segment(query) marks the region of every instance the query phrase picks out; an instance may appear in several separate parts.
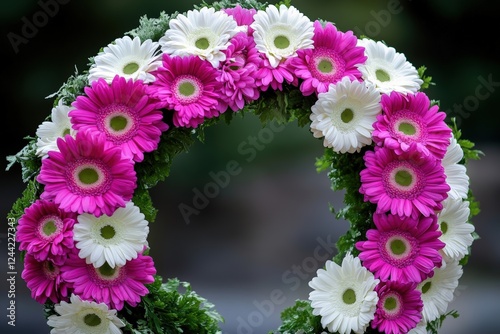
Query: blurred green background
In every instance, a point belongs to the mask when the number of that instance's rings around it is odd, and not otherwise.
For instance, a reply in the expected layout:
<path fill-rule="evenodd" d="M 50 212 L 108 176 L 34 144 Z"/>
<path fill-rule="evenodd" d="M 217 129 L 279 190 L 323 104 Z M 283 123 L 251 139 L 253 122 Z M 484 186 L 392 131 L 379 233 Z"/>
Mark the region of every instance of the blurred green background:
<path fill-rule="evenodd" d="M 328 202 L 338 208 L 342 206 L 342 195 L 331 191 L 326 175 L 315 173 L 314 159 L 322 154 L 321 141 L 314 139 L 307 128 L 299 128 L 292 124 L 282 131 L 273 133 L 273 137 L 250 163 L 236 149 L 261 131 L 261 125 L 251 114 L 242 119 L 237 117 L 230 126 L 220 124 L 207 130 L 206 144 L 195 144 L 190 152 L 179 157 L 174 164 L 169 179 L 153 190 L 153 198 L 160 211 L 156 222 L 151 225 L 150 243 L 159 274 L 192 282 L 194 289 L 214 303 L 225 318 L 224 333 L 242 333 L 246 322 L 254 333 L 264 333 L 279 326 L 279 311 L 298 298 L 306 299 L 309 291 L 307 283 L 316 267 L 292 286 L 285 278 L 294 267 L 309 262 L 319 238 L 335 240 L 348 229 L 347 222 L 336 222 L 328 210 Z M 427 89 L 427 95 L 441 102 L 441 109 L 457 119 L 465 137 L 474 141 L 487 155 L 479 162 L 472 162 L 469 167 L 471 186 L 482 206 L 482 214 L 474 221 L 482 239 L 475 243 L 471 259 L 457 292 L 459 296 L 453 305 L 463 316 L 446 322 L 442 333 L 494 333 L 500 304 L 499 272 L 500 246 L 496 239 L 500 234 L 498 199 L 500 182 L 497 170 L 500 159 L 498 126 L 500 93 L 498 14 L 487 0 L 463 1 L 442 0 L 438 1 L 354 1 L 296 0 L 292 3 L 312 20 L 319 18 L 334 22 L 341 31 L 351 30 L 385 42 L 406 56 L 417 67 L 425 64 L 436 85 Z M 86 69 L 89 58 L 110 42 L 137 26 L 139 16 L 157 17 L 160 12 L 188 11 L 198 1 L 136 0 L 59 0 L 56 7 L 53 0 L 19 0 L 1 2 L 3 80 L 2 85 L 3 109 L 2 156 L 16 153 L 25 145 L 24 136 L 34 135 L 37 127 L 50 112 L 53 101 L 44 97 L 56 91 L 74 71 Z M 211 179 L 210 173 L 223 171 L 230 160 L 238 161 L 242 169 L 199 214 L 186 224 L 178 208 L 181 203 L 192 204 L 195 189 L 202 189 Z M 0 324 L 2 333 L 46 332 L 41 306 L 31 300 L 20 274 L 22 265 L 18 263 L 17 290 L 18 315 L 16 328 L 7 326 L 5 318 Z M 23 189 L 19 166 L 7 173 L 2 170 L 1 212 L 3 218 Z M 268 313 L 252 318 L 272 291 L 277 289 L 283 292 L 286 300 Z M 3 232 L 1 240 L 0 267 L 7 263 L 6 238 Z M 0 293 L 1 309 L 7 306 L 7 284 L 2 280 Z M 15 35 L 22 37 L 23 33 L 30 36 L 14 47 L 10 39 Z M 26 21 L 40 25 L 34 30 L 25 30 Z"/>

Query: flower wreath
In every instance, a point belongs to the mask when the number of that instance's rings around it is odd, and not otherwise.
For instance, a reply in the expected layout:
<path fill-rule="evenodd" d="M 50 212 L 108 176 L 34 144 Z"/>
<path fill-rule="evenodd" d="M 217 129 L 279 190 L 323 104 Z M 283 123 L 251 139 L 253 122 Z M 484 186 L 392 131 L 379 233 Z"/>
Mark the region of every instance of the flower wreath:
<path fill-rule="evenodd" d="M 274 120 L 284 124 L 295 119 L 301 127 L 307 125 L 327 149 L 317 163 L 318 170 L 328 170 L 334 190 L 345 190 L 345 207 L 336 213 L 336 218 L 349 220 L 350 230 L 337 241 L 338 254 L 324 266 L 310 282 L 309 301 L 300 301 L 284 311 L 278 333 L 408 333 L 436 332 L 447 315 L 457 316 L 456 311 L 446 312 L 476 236 L 470 219 L 480 211 L 469 189 L 466 161 L 480 157 L 471 142 L 460 138 L 460 130 L 422 90 L 432 84 L 423 67 L 417 69 L 400 53 L 382 43 L 337 30 L 331 22 L 312 21 L 286 1 L 274 6 L 250 0 L 235 2 L 228 0 L 196 6 L 187 13 L 140 19 L 140 26 L 102 49 L 91 61 L 89 70 L 71 76 L 55 95 L 53 111 L 22 151 L 7 159 L 21 164 L 26 189 L 10 211 L 9 221 L 24 257 L 23 277 L 34 299 L 44 305 L 51 333 L 218 333 L 221 317 L 206 300 L 196 294 L 187 282 L 171 279 L 163 283 L 148 252 L 147 234 L 156 214 L 148 190 L 167 176 L 173 158 L 203 136 L 203 129 L 223 119 L 229 122 L 235 113 L 254 112 L 264 123 Z"/>

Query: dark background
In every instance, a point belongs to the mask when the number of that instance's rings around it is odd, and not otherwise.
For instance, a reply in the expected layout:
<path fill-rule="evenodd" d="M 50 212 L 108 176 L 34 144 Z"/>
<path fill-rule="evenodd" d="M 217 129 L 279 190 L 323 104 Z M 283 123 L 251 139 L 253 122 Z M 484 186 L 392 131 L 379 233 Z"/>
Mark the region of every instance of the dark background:
<path fill-rule="evenodd" d="M 323 263 L 314 259 L 314 251 L 328 239 L 335 240 L 348 229 L 348 223 L 334 220 L 328 209 L 329 203 L 338 208 L 342 207 L 342 194 L 332 192 L 326 175 L 315 173 L 314 161 L 323 151 L 321 141 L 313 138 L 308 129 L 290 125 L 284 131 L 274 132 L 272 137 L 249 163 L 238 150 L 239 145 L 263 133 L 257 118 L 247 114 L 242 120 L 238 116 L 230 126 L 221 124 L 208 129 L 206 143 L 194 145 L 190 153 L 181 155 L 173 165 L 170 178 L 153 190 L 154 205 L 161 210 L 152 226 L 149 241 L 159 274 L 191 282 L 195 290 L 215 304 L 225 318 L 223 333 L 242 333 L 242 323 L 254 333 L 264 333 L 279 326 L 279 312 L 298 298 L 306 300 L 309 292 L 307 283 Z M 498 15 L 489 1 L 350 1 L 296 0 L 292 3 L 312 20 L 320 18 L 334 22 L 341 31 L 351 30 L 385 42 L 401 52 L 417 67 L 426 65 L 436 84 L 427 90 L 429 97 L 440 101 L 442 110 L 457 118 L 465 137 L 474 141 L 486 155 L 480 162 L 471 162 L 468 170 L 473 191 L 481 204 L 482 212 L 475 220 L 476 229 L 483 239 L 475 242 L 471 258 L 451 306 L 461 313 L 461 318 L 446 321 L 442 333 L 495 333 L 500 305 L 499 270 L 500 258 L 498 197 L 500 189 L 498 135 L 500 89 Z M 56 1 L 19 0 L 2 2 L 0 6 L 2 69 L 2 134 L 1 156 L 15 154 L 25 145 L 24 136 L 34 135 L 37 127 L 50 112 L 53 101 L 44 97 L 56 91 L 77 68 L 82 71 L 87 68 L 88 58 L 95 55 L 99 49 L 137 26 L 139 16 L 157 17 L 160 12 L 186 11 L 199 1 L 113 0 L 89 1 L 61 0 L 44 22 L 42 4 Z M 41 306 L 32 300 L 21 276 L 22 264 L 17 263 L 16 294 L 16 328 L 7 325 L 7 239 L 2 227 L 0 242 L 0 290 L 0 327 L 2 333 L 47 332 Z M 212 180 L 210 174 L 225 171 L 228 161 L 237 161 L 242 168 L 206 207 L 186 224 L 178 208 L 181 203 L 192 205 L 195 189 L 201 190 Z M 18 165 L 9 172 L 1 172 L 0 210 L 3 218 L 24 189 Z M 22 36 L 24 24 L 39 19 L 39 27 L 16 52 L 8 38 L 10 32 Z M 272 307 L 260 312 L 258 306 L 267 305 L 274 290 L 283 296 Z M 494 85 L 485 87 L 484 81 L 493 81 Z M 301 274 L 293 273 L 294 269 L 301 268 Z"/>

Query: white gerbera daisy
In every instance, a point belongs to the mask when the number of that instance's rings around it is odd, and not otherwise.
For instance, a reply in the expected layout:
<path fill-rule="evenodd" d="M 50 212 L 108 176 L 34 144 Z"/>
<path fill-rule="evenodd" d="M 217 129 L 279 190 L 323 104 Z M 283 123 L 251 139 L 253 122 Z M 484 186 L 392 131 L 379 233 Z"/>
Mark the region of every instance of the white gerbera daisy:
<path fill-rule="evenodd" d="M 250 27 L 255 30 L 253 35 L 256 45 L 257 50 L 266 55 L 272 67 L 276 68 L 282 60 L 295 56 L 298 49 L 309 49 L 313 48 L 313 41 L 314 29 L 312 21 L 292 6 L 288 7 L 282 5 L 278 8 L 274 5 L 269 5 L 265 11 L 259 10 L 254 17 L 254 21 Z"/>
<path fill-rule="evenodd" d="M 116 316 L 117 310 L 110 310 L 106 304 L 82 300 L 77 296 L 72 294 L 70 298 L 70 303 L 63 301 L 55 305 L 55 311 L 60 315 L 49 315 L 47 324 L 53 328 L 50 333 L 55 334 L 80 333 L 111 334 L 119 334 L 123 332 L 119 329 L 126 325 Z"/>
<path fill-rule="evenodd" d="M 359 39 L 358 45 L 364 47 L 367 58 L 366 62 L 358 67 L 362 75 L 363 79 L 374 84 L 380 92 L 385 94 L 394 91 L 405 93 L 414 93 L 418 91 L 423 82 L 419 76 L 416 68 L 410 63 L 406 59 L 405 55 L 397 52 L 393 47 L 389 47 L 380 41 L 376 42 L 369 39 Z"/>
<path fill-rule="evenodd" d="M 438 222 L 442 234 L 439 239 L 447 245 L 440 251 L 450 259 L 460 260 L 462 258 L 470 251 L 468 249 L 474 240 L 472 234 L 475 230 L 474 225 L 468 223 L 468 219 L 470 212 L 468 201 L 463 201 L 459 199 L 448 198 L 443 201 L 443 209 L 438 215 Z"/>
<path fill-rule="evenodd" d="M 446 182 L 451 188 L 447 196 L 456 199 L 464 199 L 468 197 L 469 181 L 469 177 L 466 173 L 467 171 L 465 165 L 458 163 L 464 158 L 464 154 L 462 149 L 455 138 L 451 136 L 450 140 L 450 144 L 442 161 L 446 177 Z"/>
<path fill-rule="evenodd" d="M 141 43 L 140 37 L 136 37 L 132 40 L 128 35 L 115 40 L 115 42 L 110 44 L 106 47 L 94 58 L 94 62 L 89 71 L 88 81 L 91 83 L 100 78 L 105 79 L 108 83 L 112 82 L 113 78 L 117 75 L 126 79 L 142 80 L 146 83 L 154 82 L 155 78 L 150 72 L 156 70 L 161 64 L 161 57 L 159 54 L 159 43 L 153 41 L 149 39 Z"/>
<path fill-rule="evenodd" d="M 148 222 L 144 219 L 145 217 L 135 205 L 130 200 L 124 208 L 119 208 L 110 216 L 104 215 L 97 217 L 91 214 L 82 214 L 77 217 L 78 223 L 74 224 L 73 237 L 76 242 L 76 246 L 79 250 L 79 258 L 85 258 L 87 264 L 92 263 L 96 268 L 101 267 L 106 261 L 112 269 L 116 266 L 123 266 L 128 261 L 137 258 L 138 253 L 142 252 L 147 244 L 147 236 L 149 232 Z"/>
<path fill-rule="evenodd" d="M 72 126 L 68 112 L 74 108 L 64 105 L 63 99 L 60 99 L 56 107 L 52 108 L 51 115 L 51 121 L 44 121 L 38 128 L 36 132 L 37 140 L 37 147 L 36 154 L 43 158 L 47 157 L 47 153 L 50 151 L 59 151 L 57 144 L 57 139 L 66 135 L 69 134 L 73 136 L 76 134 L 76 130 L 72 129 Z"/>
<path fill-rule="evenodd" d="M 421 320 L 417 325 L 417 326 L 409 331 L 408 334 L 426 334 L 428 333 L 426 329 L 427 325 L 427 324 L 425 321 Z"/>
<path fill-rule="evenodd" d="M 312 122 L 310 127 L 314 137 L 319 138 L 324 137 L 323 146 L 332 148 L 336 152 L 344 153 L 347 152 L 352 153 L 358 151 L 365 145 L 371 144 L 372 140 L 373 124 L 376 120 L 377 115 L 381 113 L 380 95 L 376 90 L 373 85 L 357 81 L 351 81 L 345 76 L 342 81 L 330 86 L 328 91 L 324 93 L 319 93 L 317 102 L 311 107 L 312 112 L 310 118 Z"/>
<path fill-rule="evenodd" d="M 441 268 L 435 268 L 433 277 L 428 278 L 419 284 L 416 288 L 422 293 L 421 297 L 424 305 L 422 311 L 423 317 L 423 321 L 428 322 L 432 321 L 445 313 L 449 303 L 454 299 L 454 292 L 458 285 L 458 282 L 463 273 L 462 266 L 458 265 L 458 261 L 453 261 L 448 263 L 444 262 Z"/>
<path fill-rule="evenodd" d="M 323 328 L 327 328 L 331 332 L 336 332 L 348 334 L 352 331 L 356 333 L 363 333 L 371 320 L 373 320 L 378 298 L 377 293 L 373 290 L 380 280 L 374 278 L 373 274 L 363 267 L 358 257 L 354 257 L 349 253 L 343 258 L 342 267 L 331 261 L 326 261 L 326 270 L 320 268 L 317 272 L 317 277 L 313 278 L 309 285 L 315 291 L 310 292 L 309 296 L 314 315 L 320 315 Z"/>
<path fill-rule="evenodd" d="M 181 14 L 169 22 L 170 29 L 167 29 L 164 36 L 159 41 L 163 52 L 172 55 L 177 56 L 196 55 L 205 60 L 209 61 L 213 67 L 218 67 L 220 61 L 224 61 L 226 57 L 222 51 L 226 50 L 230 44 L 229 40 L 237 33 L 239 32 L 237 24 L 233 17 L 228 15 L 222 11 L 216 11 L 212 8 L 203 7 L 199 10 L 189 10 L 186 16 Z"/>

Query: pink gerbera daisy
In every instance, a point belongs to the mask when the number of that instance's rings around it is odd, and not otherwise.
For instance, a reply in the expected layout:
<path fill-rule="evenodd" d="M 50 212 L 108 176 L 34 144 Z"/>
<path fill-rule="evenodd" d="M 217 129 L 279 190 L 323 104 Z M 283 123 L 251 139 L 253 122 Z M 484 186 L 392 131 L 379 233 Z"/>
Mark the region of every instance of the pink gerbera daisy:
<path fill-rule="evenodd" d="M 442 259 L 439 251 L 446 245 L 438 239 L 442 235 L 438 228 L 436 215 L 414 219 L 410 217 L 401 217 L 393 215 L 373 214 L 373 220 L 377 229 L 371 229 L 367 231 L 366 236 L 367 240 L 356 242 L 356 248 L 362 252 L 358 255 L 364 266 L 374 273 L 375 277 L 383 281 L 413 282 L 418 283 L 433 275 L 434 267 L 441 267 Z"/>
<path fill-rule="evenodd" d="M 393 150 L 398 154 L 415 149 L 419 152 L 425 155 L 433 155 L 439 159 L 443 158 L 448 147 L 451 130 L 444 121 L 446 114 L 440 111 L 437 105 L 430 107 L 430 101 L 426 94 L 421 92 L 413 94 L 406 94 L 393 92 L 389 95 L 382 95 L 381 102 L 383 113 L 377 117 L 377 122 L 374 123 L 373 139 L 378 145 L 382 145 Z"/>
<path fill-rule="evenodd" d="M 43 261 L 49 259 L 54 260 L 64 255 L 74 247 L 73 232 L 73 227 L 76 221 L 76 214 L 62 211 L 56 203 L 43 200 L 38 200 L 25 210 L 24 214 L 20 219 L 17 227 L 16 240 L 20 242 L 19 249 L 25 250 L 30 254 L 38 261 Z"/>
<path fill-rule="evenodd" d="M 110 85 L 102 78 L 93 82 L 91 87 L 84 88 L 86 96 L 78 96 L 76 100 L 72 105 L 75 109 L 69 112 L 74 130 L 88 130 L 106 135 L 107 140 L 120 147 L 123 156 L 138 162 L 142 161 L 144 157 L 143 152 L 150 152 L 156 149 L 159 142 L 162 131 L 166 131 L 169 127 L 162 120 L 163 116 L 162 112 L 156 108 L 158 102 L 146 94 L 146 87 L 141 80 L 134 81 L 132 78 L 127 81 L 124 77 L 115 76 Z"/>
<path fill-rule="evenodd" d="M 257 12 L 254 8 L 250 9 L 242 8 L 239 4 L 233 8 L 229 8 L 223 9 L 225 13 L 233 17 L 236 22 L 238 26 L 244 28 L 244 30 L 250 37 L 253 33 L 254 30 L 249 26 L 254 22 L 254 16 Z"/>
<path fill-rule="evenodd" d="M 54 201 L 63 211 L 79 213 L 90 213 L 98 217 L 104 214 L 111 216 L 116 208 L 125 206 L 132 197 L 136 184 L 136 175 L 133 161 L 122 157 L 121 149 L 106 141 L 106 136 L 102 133 L 94 133 L 86 131 L 79 131 L 75 138 L 68 135 L 58 139 L 57 144 L 60 152 L 52 151 L 48 152 L 49 158 L 43 160 L 40 173 L 36 180 L 45 185 L 41 198 Z"/>
<path fill-rule="evenodd" d="M 295 75 L 299 78 L 304 80 L 300 86 L 301 92 L 307 96 L 313 94 L 314 92 L 319 93 L 327 92 L 330 84 L 340 81 L 343 77 L 347 77 L 352 81 L 361 79 L 361 73 L 356 67 L 365 62 L 366 58 L 363 47 L 357 46 L 357 38 L 353 35 L 352 31 L 344 32 L 337 31 L 336 27 L 332 23 L 327 23 L 325 27 L 318 21 L 314 21 L 314 49 L 303 49 L 297 51 L 297 57 L 291 59 L 291 63 L 294 69 Z"/>
<path fill-rule="evenodd" d="M 361 182 L 360 193 L 364 194 L 364 200 L 377 204 L 377 213 L 384 213 L 390 211 L 391 214 L 403 216 L 417 216 L 422 213 L 426 217 L 443 208 L 441 202 L 445 199 L 450 188 L 447 184 L 444 169 L 439 161 L 432 156 L 420 156 L 414 151 L 404 152 L 399 156 L 391 149 L 384 147 L 380 147 L 372 151 L 367 151 L 364 156 L 366 169 L 360 171 Z"/>
<path fill-rule="evenodd" d="M 376 329 L 381 332 L 388 334 L 394 334 L 407 333 L 412 329 L 416 327 L 422 317 L 423 304 L 420 291 L 416 290 L 416 284 L 412 283 L 388 282 L 382 282 L 374 289 L 378 292 L 379 299 L 374 319 L 371 324 L 372 328 Z"/>
<path fill-rule="evenodd" d="M 114 309 L 121 310 L 126 302 L 131 306 L 134 307 L 141 301 L 141 297 L 146 295 L 149 291 L 144 285 L 153 283 L 156 272 L 152 258 L 141 254 L 136 258 L 126 262 L 125 266 L 116 266 L 113 268 L 106 263 L 96 269 L 92 264 L 86 264 L 85 259 L 81 259 L 77 254 L 71 254 L 64 266 L 63 277 L 66 281 L 73 284 L 74 293 L 85 300 L 94 300 L 99 303 L 102 302 Z"/>
<path fill-rule="evenodd" d="M 61 265 L 62 261 L 56 262 L 49 260 L 37 261 L 32 254 L 27 253 L 24 262 L 24 268 L 21 276 L 26 282 L 28 287 L 31 291 L 31 297 L 43 305 L 49 298 L 53 303 L 58 303 L 64 298 L 68 296 L 68 285 L 62 278 Z"/>
<path fill-rule="evenodd" d="M 219 96 L 221 90 L 222 84 L 217 81 L 218 72 L 210 63 L 203 60 L 196 56 L 171 56 L 165 53 L 163 56 L 163 66 L 153 73 L 157 79 L 149 87 L 149 93 L 154 97 L 161 101 L 161 106 L 174 111 L 173 120 L 174 125 L 178 127 L 191 127 L 195 128 L 207 118 L 218 116 L 221 110 Z"/>
<path fill-rule="evenodd" d="M 241 110 L 246 103 L 257 100 L 260 94 L 256 86 L 254 75 L 261 61 L 252 38 L 243 33 L 239 33 L 231 39 L 231 43 L 228 48 L 223 52 L 226 54 L 226 60 L 220 63 L 220 75 L 218 79 L 223 85 L 221 97 L 224 102 L 234 111 Z"/>

